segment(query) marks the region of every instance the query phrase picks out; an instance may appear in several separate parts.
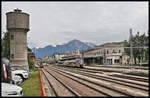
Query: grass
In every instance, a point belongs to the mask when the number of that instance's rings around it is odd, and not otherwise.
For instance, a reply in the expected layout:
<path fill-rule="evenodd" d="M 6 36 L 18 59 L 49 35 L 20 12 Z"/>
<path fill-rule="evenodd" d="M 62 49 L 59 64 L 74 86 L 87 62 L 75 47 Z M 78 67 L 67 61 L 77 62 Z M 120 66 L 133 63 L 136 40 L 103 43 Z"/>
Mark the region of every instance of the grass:
<path fill-rule="evenodd" d="M 40 85 L 38 75 L 38 71 L 36 70 L 31 70 L 32 73 L 27 80 L 26 80 L 20 85 L 23 89 L 24 96 L 40 96 Z"/>

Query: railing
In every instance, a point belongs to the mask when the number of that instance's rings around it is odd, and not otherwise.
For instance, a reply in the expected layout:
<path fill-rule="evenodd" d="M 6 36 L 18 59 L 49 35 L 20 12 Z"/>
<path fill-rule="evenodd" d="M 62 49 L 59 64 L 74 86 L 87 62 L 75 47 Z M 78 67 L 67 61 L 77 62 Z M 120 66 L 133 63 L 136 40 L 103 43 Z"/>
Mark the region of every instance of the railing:
<path fill-rule="evenodd" d="M 39 78 L 39 80 L 41 88 L 40 90 L 41 94 L 41 96 L 46 96 L 44 85 L 43 85 L 40 72 L 40 67 L 38 70 Z"/>

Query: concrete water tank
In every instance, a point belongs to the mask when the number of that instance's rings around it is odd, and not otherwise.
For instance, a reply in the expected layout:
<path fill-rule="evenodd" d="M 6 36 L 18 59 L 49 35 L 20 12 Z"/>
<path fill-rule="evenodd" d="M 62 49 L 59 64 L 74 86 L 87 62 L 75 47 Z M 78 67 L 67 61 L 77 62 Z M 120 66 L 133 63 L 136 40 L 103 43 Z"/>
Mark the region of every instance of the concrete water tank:
<path fill-rule="evenodd" d="M 18 9 L 16 9 L 12 12 L 10 12 L 6 13 L 7 23 L 7 29 L 10 34 L 10 63 L 22 65 L 28 67 L 26 68 L 30 68 L 28 66 L 27 51 L 27 33 L 29 30 L 29 14 L 25 13 Z"/>

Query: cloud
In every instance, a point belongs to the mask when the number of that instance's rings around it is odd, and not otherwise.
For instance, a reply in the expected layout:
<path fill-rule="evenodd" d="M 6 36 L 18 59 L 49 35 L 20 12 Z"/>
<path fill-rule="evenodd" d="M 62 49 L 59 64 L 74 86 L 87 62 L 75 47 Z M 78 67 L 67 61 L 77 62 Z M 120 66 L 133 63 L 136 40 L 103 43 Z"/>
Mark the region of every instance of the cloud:
<path fill-rule="evenodd" d="M 36 44 L 40 47 L 42 47 L 46 45 L 55 45 L 59 44 L 64 43 L 72 39 L 78 39 L 82 41 L 91 42 L 98 44 L 103 43 L 109 41 L 119 41 L 123 40 L 128 39 L 129 33 L 129 28 L 133 28 L 135 32 L 138 30 L 142 32 L 147 32 L 148 30 L 148 2 L 74 2 L 21 2 L 2 2 L 2 31 L 6 30 L 6 18 L 5 13 L 11 11 L 15 8 L 19 8 L 26 12 L 30 14 L 30 29 L 31 29 L 28 33 L 28 35 L 32 37 L 28 40 Z M 41 40 L 46 44 L 41 44 L 40 40 Z"/>

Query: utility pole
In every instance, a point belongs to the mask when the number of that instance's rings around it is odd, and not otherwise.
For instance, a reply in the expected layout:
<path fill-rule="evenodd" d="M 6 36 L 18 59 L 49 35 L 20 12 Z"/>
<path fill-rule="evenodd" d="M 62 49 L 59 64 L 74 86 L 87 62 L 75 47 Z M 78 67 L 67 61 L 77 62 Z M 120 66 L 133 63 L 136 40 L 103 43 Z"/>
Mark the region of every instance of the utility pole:
<path fill-rule="evenodd" d="M 144 42 L 142 45 L 142 41 L 141 43 L 139 36 L 139 31 L 137 32 L 138 36 L 138 43 L 137 41 L 138 45 L 138 49 L 139 54 L 138 57 L 140 66 L 141 66 L 141 62 L 143 61 L 141 61 L 142 57 L 142 52 L 143 48 L 139 48 L 140 47 L 145 47 L 143 46 Z"/>
<path fill-rule="evenodd" d="M 132 67 L 133 63 L 133 55 L 132 42 L 132 37 L 133 39 L 132 34 L 132 29 L 130 29 L 130 39 L 129 37 L 130 43 L 130 64 Z"/>
<path fill-rule="evenodd" d="M 81 50 L 82 58 L 84 64 L 84 50 Z"/>
<path fill-rule="evenodd" d="M 106 50 L 104 46 L 104 53 L 103 60 L 103 64 L 106 65 Z"/>
<path fill-rule="evenodd" d="M 139 36 L 139 31 L 136 33 L 138 34 L 137 47 L 138 51 L 137 49 L 138 53 L 138 55 L 137 55 L 139 62 L 140 65 L 140 58 L 139 60 L 140 56 L 140 47 L 139 49 L 140 45 Z"/>

